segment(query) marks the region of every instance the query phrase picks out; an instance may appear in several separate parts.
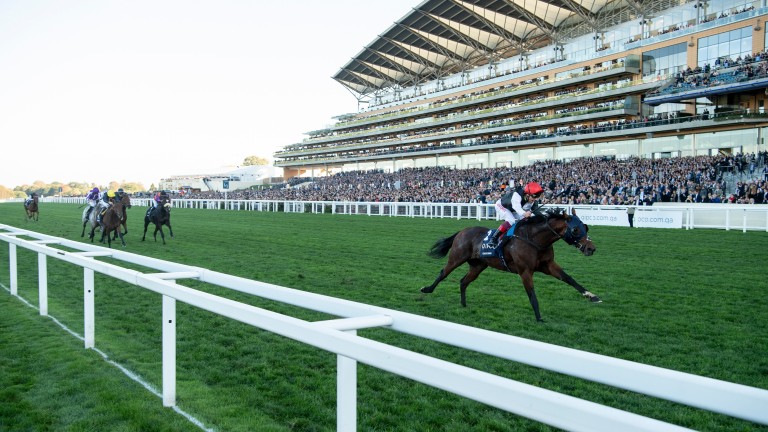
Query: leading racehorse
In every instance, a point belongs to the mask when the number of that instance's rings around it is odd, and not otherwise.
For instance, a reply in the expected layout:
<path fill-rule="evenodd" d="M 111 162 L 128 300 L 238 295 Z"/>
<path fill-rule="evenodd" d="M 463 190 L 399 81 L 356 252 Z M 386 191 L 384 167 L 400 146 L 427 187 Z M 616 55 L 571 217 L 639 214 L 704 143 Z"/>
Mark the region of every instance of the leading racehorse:
<path fill-rule="evenodd" d="M 31 199 L 25 200 L 24 205 L 25 210 L 26 214 L 26 221 L 32 220 L 37 221 L 39 220 L 39 199 L 37 194 L 33 193 Z"/>
<path fill-rule="evenodd" d="M 501 255 L 485 258 L 480 256 L 484 241 L 489 234 L 489 229 L 485 227 L 469 227 L 450 237 L 438 240 L 432 247 L 429 255 L 435 258 L 441 258 L 448 255 L 448 262 L 431 285 L 421 288 L 421 293 L 432 293 L 438 284 L 443 280 L 455 269 L 466 262 L 470 268 L 460 282 L 461 305 L 466 307 L 466 288 L 473 281 L 488 267 L 519 274 L 522 280 L 537 321 L 542 321 L 533 282 L 533 273 L 537 271 L 554 277 L 569 284 L 593 302 L 601 302 L 600 298 L 583 288 L 555 262 L 553 244 L 560 239 L 577 248 L 586 256 L 592 255 L 596 249 L 588 235 L 588 228 L 575 214 L 571 215 L 560 209 L 552 209 L 517 223 L 514 234 L 503 243 Z"/>

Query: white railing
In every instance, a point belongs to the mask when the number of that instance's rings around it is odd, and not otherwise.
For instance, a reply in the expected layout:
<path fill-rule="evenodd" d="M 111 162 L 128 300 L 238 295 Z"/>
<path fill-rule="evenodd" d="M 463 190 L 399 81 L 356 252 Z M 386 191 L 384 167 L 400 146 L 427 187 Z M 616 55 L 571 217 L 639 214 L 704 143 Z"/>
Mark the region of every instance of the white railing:
<path fill-rule="evenodd" d="M 47 316 L 47 256 L 84 268 L 84 348 L 94 348 L 96 340 L 95 307 L 95 272 L 162 294 L 162 319 L 158 318 L 158 325 L 162 325 L 162 394 L 164 406 L 175 406 L 176 400 L 176 301 L 182 302 L 337 354 L 337 431 L 355 431 L 357 426 L 357 366 L 359 362 L 529 418 L 563 429 L 578 431 L 676 431 L 684 428 L 522 383 L 357 336 L 356 329 L 381 327 L 608 385 L 763 424 L 768 424 L 768 391 L 760 389 L 576 350 L 388 309 L 296 290 L 212 271 L 42 234 L 0 224 L 0 240 L 9 244 L 10 294 L 18 296 L 17 246 L 38 253 L 39 312 Z M 176 284 L 178 279 L 194 279 L 256 296 L 337 316 L 334 320 L 310 322 L 269 311 Z M 115 260 L 155 269 L 159 273 L 144 273 L 97 260 L 108 256 Z M 52 247 L 56 245 L 75 250 L 71 252 Z M 21 239 L 21 234 L 35 240 Z"/>
<path fill-rule="evenodd" d="M 497 220 L 497 215 L 493 204 L 473 203 L 439 203 L 319 201 L 206 199 L 188 199 L 174 198 L 173 206 L 179 208 L 218 210 L 253 211 L 320 214 L 324 213 L 373 216 L 442 218 L 482 220 Z M 702 228 L 750 231 L 768 231 L 768 204 L 751 205 L 739 204 L 679 203 L 658 203 L 652 206 L 641 206 L 637 208 L 637 218 L 641 220 L 642 214 L 651 215 L 655 212 L 673 211 L 680 212 L 681 222 L 680 228 L 691 229 Z M 626 211 L 627 206 L 617 206 L 583 205 L 559 205 L 569 210 L 617 210 Z M 44 202 L 54 202 L 84 204 L 84 198 L 73 197 L 44 198 Z M 149 206 L 150 198 L 132 198 L 132 206 Z M 621 226 L 628 226 L 627 217 L 617 218 L 616 223 L 604 223 L 604 225 Z"/>

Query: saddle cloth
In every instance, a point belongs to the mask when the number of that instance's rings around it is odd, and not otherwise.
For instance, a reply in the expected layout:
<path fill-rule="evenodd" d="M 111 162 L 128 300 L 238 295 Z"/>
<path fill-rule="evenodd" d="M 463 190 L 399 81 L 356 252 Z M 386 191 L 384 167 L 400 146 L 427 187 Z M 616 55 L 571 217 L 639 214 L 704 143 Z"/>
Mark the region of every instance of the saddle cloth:
<path fill-rule="evenodd" d="M 494 234 L 499 230 L 496 229 L 490 229 L 485 236 L 482 241 L 480 248 L 480 258 L 490 258 L 494 257 L 501 258 L 504 250 L 500 247 L 504 243 L 503 238 L 499 240 L 498 244 L 490 244 L 490 240 L 492 239 Z M 517 224 L 514 224 L 504 235 L 504 237 L 509 237 L 513 235 Z"/>

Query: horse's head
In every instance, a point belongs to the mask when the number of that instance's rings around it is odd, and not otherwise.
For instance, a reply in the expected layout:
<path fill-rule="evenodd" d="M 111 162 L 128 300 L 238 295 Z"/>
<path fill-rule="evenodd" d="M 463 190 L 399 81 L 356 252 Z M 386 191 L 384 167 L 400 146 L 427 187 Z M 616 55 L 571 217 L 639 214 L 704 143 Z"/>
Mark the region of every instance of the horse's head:
<path fill-rule="evenodd" d="M 584 224 L 576 214 L 574 209 L 572 215 L 567 217 L 567 227 L 563 238 L 566 243 L 575 247 L 586 256 L 591 256 L 596 250 L 596 248 L 588 234 L 588 225 Z"/>
<path fill-rule="evenodd" d="M 111 208 L 118 220 L 122 220 L 124 217 L 124 206 L 122 202 L 123 201 L 115 201 L 111 207 Z"/>
<path fill-rule="evenodd" d="M 121 197 L 120 201 L 125 208 L 130 209 L 132 206 L 130 197 L 127 193 L 123 193 Z"/>

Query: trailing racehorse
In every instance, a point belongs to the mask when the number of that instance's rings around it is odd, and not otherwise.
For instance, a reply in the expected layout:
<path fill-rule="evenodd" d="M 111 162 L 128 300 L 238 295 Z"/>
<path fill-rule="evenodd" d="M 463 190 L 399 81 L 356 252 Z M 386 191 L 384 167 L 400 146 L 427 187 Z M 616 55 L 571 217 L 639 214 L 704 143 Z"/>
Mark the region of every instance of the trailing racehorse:
<path fill-rule="evenodd" d="M 432 246 L 429 255 L 435 258 L 441 258 L 448 255 L 448 261 L 435 280 L 432 285 L 421 288 L 421 293 L 432 293 L 438 284 L 454 270 L 465 262 L 469 264 L 469 271 L 460 281 L 461 304 L 466 307 L 466 288 L 473 281 L 488 267 L 519 274 L 522 280 L 537 321 L 542 321 L 533 282 L 533 272 L 539 272 L 550 275 L 569 284 L 593 302 L 601 302 L 600 298 L 588 291 L 578 283 L 555 262 L 553 244 L 561 239 L 580 250 L 586 256 L 592 255 L 596 249 L 588 235 L 588 228 L 575 214 L 569 215 L 560 209 L 552 209 L 517 223 L 514 234 L 501 243 L 501 252 L 491 257 L 481 257 L 485 239 L 489 238 L 492 231 L 485 227 L 469 227 L 449 237 L 439 240 Z"/>
<path fill-rule="evenodd" d="M 123 230 L 122 235 L 128 234 L 127 223 L 127 213 L 128 215 L 127 209 L 130 209 L 132 206 L 130 196 L 126 193 L 121 193 L 120 198 L 120 202 L 122 203 L 125 210 L 122 220 L 121 224 Z M 117 240 L 119 230 L 115 230 L 112 240 Z"/>
<path fill-rule="evenodd" d="M 100 241 L 102 244 L 106 240 L 110 249 L 112 240 L 111 233 L 114 231 L 120 238 L 122 246 L 126 246 L 120 227 L 125 215 L 125 209 L 121 201 L 116 200 L 104 213 L 101 218 L 102 234 Z M 90 237 L 93 242 L 94 232 L 95 228 L 92 228 Z"/>
<path fill-rule="evenodd" d="M 160 201 L 156 207 L 148 209 L 144 221 L 144 233 L 142 239 L 144 242 L 148 226 L 151 222 L 155 225 L 154 236 L 155 242 L 158 231 L 159 231 L 164 245 L 166 244 L 162 228 L 163 224 L 167 226 L 172 239 L 174 237 L 170 221 L 171 207 L 171 199 L 166 195 L 161 195 Z"/>
<path fill-rule="evenodd" d="M 39 199 L 37 194 L 33 193 L 30 199 L 25 200 L 24 205 L 26 216 L 27 221 L 31 220 L 38 221 L 39 219 Z"/>
<path fill-rule="evenodd" d="M 89 212 L 91 207 L 87 205 L 83 211 L 81 220 L 82 222 L 82 230 L 81 237 L 84 237 L 86 229 L 86 226 L 90 224 L 91 228 L 89 239 L 93 240 L 93 236 L 96 228 L 99 228 L 100 226 L 98 222 L 98 215 L 101 210 L 101 204 L 97 204 L 93 210 Z"/>

